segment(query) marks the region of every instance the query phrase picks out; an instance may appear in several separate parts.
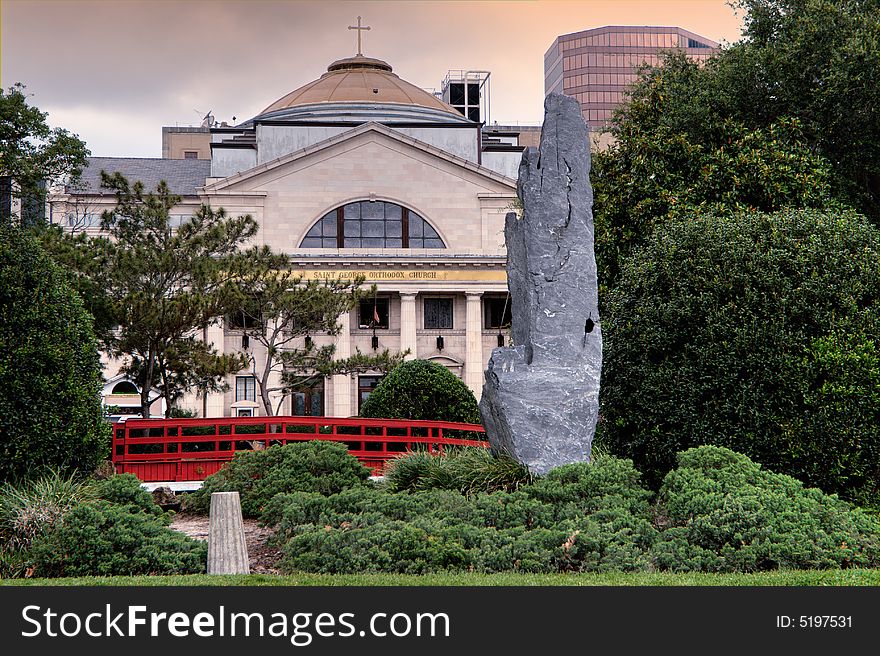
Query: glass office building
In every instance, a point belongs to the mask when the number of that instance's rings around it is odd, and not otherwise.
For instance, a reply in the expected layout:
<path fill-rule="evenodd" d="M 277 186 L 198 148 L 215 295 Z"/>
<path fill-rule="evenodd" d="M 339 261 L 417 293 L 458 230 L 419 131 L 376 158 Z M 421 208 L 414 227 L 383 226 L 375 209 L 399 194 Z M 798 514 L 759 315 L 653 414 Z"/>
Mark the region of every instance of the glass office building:
<path fill-rule="evenodd" d="M 580 102 L 585 119 L 592 130 L 600 130 L 608 124 L 616 107 L 625 100 L 627 87 L 636 79 L 638 68 L 644 64 L 659 65 L 663 50 L 681 49 L 688 57 L 698 61 L 703 61 L 717 52 L 720 44 L 701 36 L 677 27 L 633 26 L 607 26 L 559 36 L 555 40 L 544 57 L 545 93 L 556 92 L 572 96 Z"/>

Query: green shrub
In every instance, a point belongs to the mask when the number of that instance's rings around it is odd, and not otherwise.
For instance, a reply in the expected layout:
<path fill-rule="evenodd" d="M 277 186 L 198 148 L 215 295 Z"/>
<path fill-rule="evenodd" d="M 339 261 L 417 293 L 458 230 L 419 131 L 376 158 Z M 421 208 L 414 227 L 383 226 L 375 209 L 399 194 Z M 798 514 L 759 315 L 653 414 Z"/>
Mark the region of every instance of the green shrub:
<path fill-rule="evenodd" d="M 659 514 L 666 527 L 655 550 L 656 564 L 663 569 L 744 572 L 781 568 L 794 569 L 850 567 L 876 567 L 880 562 L 880 522 L 876 516 L 868 514 L 816 489 L 805 489 L 802 483 L 788 476 L 768 472 L 746 457 L 724 448 L 706 446 L 689 450 L 679 455 L 679 467 L 667 475 L 660 493 Z"/>
<path fill-rule="evenodd" d="M 275 494 L 290 492 L 314 492 L 327 495 L 336 493 L 350 487 L 362 485 L 369 477 L 370 471 L 354 457 L 349 454 L 344 444 L 326 441 L 317 440 L 272 447 L 266 450 L 237 453 L 230 463 L 206 479 L 202 488 L 186 496 L 186 508 L 201 512 L 208 512 L 210 504 L 210 496 L 213 492 L 236 491 L 240 492 L 243 515 L 256 518 Z"/>
<path fill-rule="evenodd" d="M 85 576 L 116 576 L 146 574 L 179 574 L 202 573 L 206 568 L 207 545 L 167 528 L 163 520 L 141 512 L 132 512 L 132 506 L 119 506 L 103 501 L 79 505 L 65 516 L 64 521 L 54 530 L 36 541 L 28 554 L 28 562 L 37 577 Z"/>
<path fill-rule="evenodd" d="M 445 421 L 479 424 L 481 420 L 475 396 L 463 381 L 442 365 L 423 360 L 408 360 L 395 367 L 370 394 L 361 409 L 360 416 L 382 418 Z"/>
<path fill-rule="evenodd" d="M 650 521 L 649 493 L 641 487 L 631 463 L 608 458 L 600 465 L 575 465 L 559 470 L 543 481 L 522 485 L 515 491 L 463 494 L 454 489 L 434 489 L 394 493 L 373 488 L 353 488 L 328 497 L 308 492 L 278 495 L 267 505 L 263 521 L 277 526 L 276 541 L 284 548 L 283 569 L 331 573 L 379 572 L 421 573 L 445 570 L 554 572 L 559 571 L 594 571 L 642 569 L 649 567 L 649 553 L 657 534 Z"/>
<path fill-rule="evenodd" d="M 774 471 L 791 475 L 807 484 L 863 503 L 877 497 L 880 481 L 880 359 L 876 351 L 876 335 L 880 334 L 880 233 L 857 214 L 803 210 L 771 214 L 744 213 L 731 216 L 696 215 L 664 222 L 653 231 L 645 247 L 627 259 L 617 285 L 607 294 L 601 407 L 603 443 L 617 456 L 631 458 L 655 489 L 674 466 L 676 453 L 701 444 L 724 446 L 746 455 Z"/>
<path fill-rule="evenodd" d="M 526 467 L 508 456 L 495 456 L 487 449 L 478 446 L 446 450 L 443 454 L 432 454 L 426 451 L 417 451 L 408 453 L 391 461 L 385 471 L 386 479 L 393 490 L 451 489 L 466 493 L 502 490 L 514 490 L 534 479 Z"/>
<path fill-rule="evenodd" d="M 163 511 L 158 505 L 154 503 L 152 495 L 141 486 L 141 482 L 135 475 L 126 473 L 114 475 L 104 480 L 96 481 L 93 485 L 97 497 L 104 500 L 117 505 L 130 506 L 148 514 L 159 516 L 163 515 Z"/>
<path fill-rule="evenodd" d="M 16 485 L 8 482 L 0 486 L 0 551 L 9 553 L 27 550 L 33 541 L 45 534 L 51 532 L 67 513 L 85 500 L 92 498 L 93 492 L 85 482 L 73 475 L 65 475 L 55 471 L 50 471 L 42 476 Z"/>
<path fill-rule="evenodd" d="M 101 369 L 91 318 L 75 291 L 68 285 L 62 273 L 34 240 L 15 228 L 0 227 L 0 481 L 22 479 L 45 467 L 58 468 L 62 473 L 78 470 L 82 473 L 91 472 L 109 452 L 109 425 L 103 421 L 100 395 Z"/>

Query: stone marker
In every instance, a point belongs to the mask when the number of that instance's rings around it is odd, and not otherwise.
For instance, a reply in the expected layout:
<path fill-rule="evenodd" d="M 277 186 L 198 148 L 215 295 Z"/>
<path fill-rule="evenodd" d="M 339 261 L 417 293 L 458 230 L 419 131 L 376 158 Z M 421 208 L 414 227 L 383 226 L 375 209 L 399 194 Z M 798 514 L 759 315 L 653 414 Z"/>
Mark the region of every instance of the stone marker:
<path fill-rule="evenodd" d="M 207 574 L 249 574 L 249 562 L 243 524 L 239 492 L 219 492 L 211 494 Z"/>
<path fill-rule="evenodd" d="M 538 475 L 565 463 L 588 461 L 597 418 L 602 349 L 591 203 L 589 134 L 578 101 L 557 93 L 546 97 L 540 148 L 525 150 L 519 170 L 518 194 L 523 204 L 523 216 L 507 213 L 505 225 L 508 283 L 511 296 L 513 346 L 494 349 L 486 371 L 480 410 L 493 452 L 507 452 Z"/>

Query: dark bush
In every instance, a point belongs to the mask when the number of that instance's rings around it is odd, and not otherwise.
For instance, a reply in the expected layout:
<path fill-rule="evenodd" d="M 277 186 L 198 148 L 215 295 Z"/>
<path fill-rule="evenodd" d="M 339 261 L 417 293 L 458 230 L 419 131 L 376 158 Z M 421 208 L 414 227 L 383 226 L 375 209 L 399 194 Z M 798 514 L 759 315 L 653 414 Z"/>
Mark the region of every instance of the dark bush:
<path fill-rule="evenodd" d="M 151 574 L 181 574 L 200 573 L 206 571 L 207 543 L 197 541 L 169 529 L 161 519 L 141 512 L 132 512 L 132 506 L 119 506 L 102 501 L 80 505 L 65 516 L 63 523 L 52 532 L 35 542 L 28 555 L 28 561 L 36 577 L 82 576 L 113 576 Z"/>
<path fill-rule="evenodd" d="M 92 471 L 109 452 L 109 425 L 103 421 L 100 395 L 101 367 L 91 317 L 60 271 L 34 240 L 15 228 L 0 227 L 0 481 L 25 478 L 46 467 L 57 469 L 63 473 L 78 470 L 83 473 Z"/>
<path fill-rule="evenodd" d="M 202 488 L 186 496 L 186 509 L 207 513 L 210 503 L 210 496 L 213 492 L 236 491 L 240 492 L 243 515 L 256 518 L 275 494 L 291 492 L 313 492 L 326 495 L 335 494 L 347 488 L 361 485 L 369 478 L 370 472 L 354 457 L 349 454 L 344 444 L 326 441 L 317 440 L 272 447 L 266 450 L 246 452 L 238 452 L 230 463 L 206 479 Z"/>
<path fill-rule="evenodd" d="M 370 394 L 361 409 L 361 417 L 445 421 L 479 424 L 481 420 L 475 396 L 468 386 L 444 366 L 423 360 L 408 360 L 395 367 Z"/>
<path fill-rule="evenodd" d="M 126 473 L 114 475 L 106 479 L 94 482 L 93 486 L 97 497 L 113 504 L 132 507 L 149 514 L 159 516 L 163 515 L 162 509 L 154 503 L 152 495 L 141 486 L 141 482 L 135 475 Z"/>
<path fill-rule="evenodd" d="M 704 446 L 679 454 L 679 468 L 667 474 L 660 493 L 658 511 L 665 528 L 655 551 L 656 564 L 663 569 L 743 572 L 784 568 L 797 569 L 850 567 L 876 567 L 880 562 L 880 522 L 875 515 L 868 514 L 814 488 L 808 489 L 791 477 L 766 471 L 746 457 L 724 448 Z"/>
<path fill-rule="evenodd" d="M 656 228 L 645 247 L 627 259 L 618 283 L 607 295 L 601 410 L 604 442 L 617 456 L 631 458 L 652 487 L 658 487 L 680 451 L 703 444 L 724 446 L 744 454 L 772 469 L 862 504 L 876 498 L 880 484 L 880 358 L 875 348 L 880 330 L 880 233 L 856 214 L 804 210 L 772 214 L 744 213 L 732 216 L 697 215 L 665 222 Z"/>

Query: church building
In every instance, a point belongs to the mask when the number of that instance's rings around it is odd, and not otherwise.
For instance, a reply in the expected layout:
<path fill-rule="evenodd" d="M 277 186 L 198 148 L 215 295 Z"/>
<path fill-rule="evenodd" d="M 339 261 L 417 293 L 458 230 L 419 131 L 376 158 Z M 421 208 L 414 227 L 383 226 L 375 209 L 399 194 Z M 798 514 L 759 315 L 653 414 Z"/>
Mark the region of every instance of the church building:
<path fill-rule="evenodd" d="M 174 220 L 184 221 L 201 204 L 225 208 L 229 216 L 251 214 L 261 227 L 254 243 L 288 254 L 291 268 L 309 279 L 340 279 L 361 275 L 378 289 L 376 298 L 340 317 L 341 333 L 336 337 L 313 335 L 317 347 L 334 340 L 339 358 L 356 352 L 409 351 L 411 356 L 445 365 L 480 396 L 484 369 L 491 350 L 505 339 L 509 319 L 503 225 L 516 197 L 516 173 L 523 147 L 514 139 L 489 139 L 482 123 L 470 119 L 434 95 L 398 77 L 389 63 L 359 54 L 333 62 L 321 77 L 268 104 L 261 113 L 235 126 L 169 129 L 162 159 L 92 157 L 79 190 L 54 199 L 53 220 L 96 232 L 101 212 L 114 204 L 114 196 L 100 189 L 100 170 L 116 171 L 153 189 L 160 179 L 184 199 L 174 211 Z M 380 373 L 333 376 L 282 401 L 280 414 L 352 417 L 380 379 Z M 201 416 L 258 416 L 264 413 L 249 370 L 229 378 L 229 392 L 186 399 L 182 405 Z M 204 338 L 226 353 L 249 349 L 259 365 L 264 354 L 246 340 L 233 317 L 207 329 Z M 107 363 L 106 404 L 132 390 Z"/>

